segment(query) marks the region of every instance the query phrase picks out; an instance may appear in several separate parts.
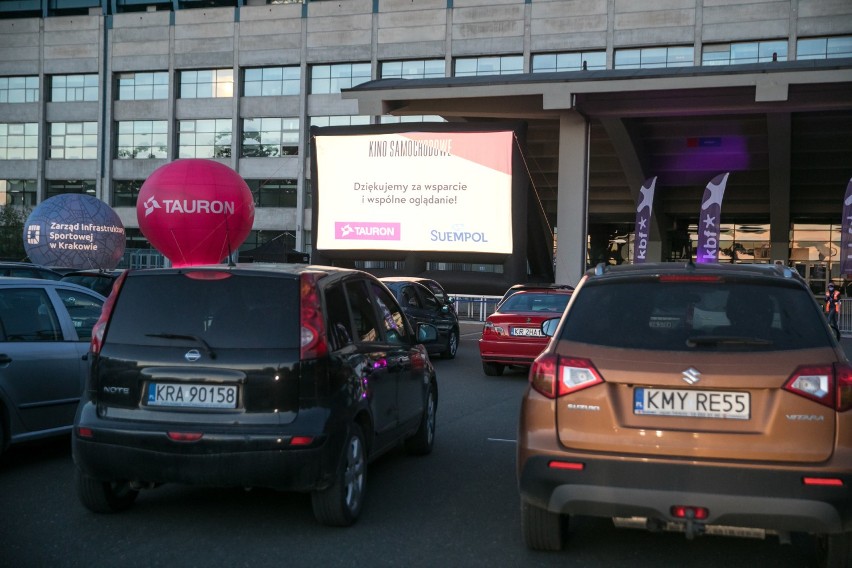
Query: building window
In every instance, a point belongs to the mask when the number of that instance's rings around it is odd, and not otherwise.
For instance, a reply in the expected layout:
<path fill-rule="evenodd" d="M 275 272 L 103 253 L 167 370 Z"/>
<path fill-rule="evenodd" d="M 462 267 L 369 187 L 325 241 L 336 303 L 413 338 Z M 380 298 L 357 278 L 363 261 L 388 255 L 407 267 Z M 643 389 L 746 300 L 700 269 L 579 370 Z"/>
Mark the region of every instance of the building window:
<path fill-rule="evenodd" d="M 244 119 L 242 135 L 242 157 L 272 157 L 294 155 L 298 155 L 299 129 L 300 122 L 298 118 L 258 118 Z"/>
<path fill-rule="evenodd" d="M 144 180 L 113 180 L 113 192 L 112 199 L 114 207 L 136 207 L 138 196 Z"/>
<path fill-rule="evenodd" d="M 702 66 L 722 65 L 744 64 L 787 60 L 787 41 L 783 40 L 773 41 L 743 42 L 727 44 L 709 45 L 704 45 L 702 56 Z"/>
<path fill-rule="evenodd" d="M 606 69 L 606 51 L 590 51 L 585 52 L 546 53 L 536 54 L 532 56 L 532 73 L 547 72 L 556 72 L 586 70 L 601 70 Z"/>
<path fill-rule="evenodd" d="M 32 123 L 0 123 L 0 160 L 29 159 L 38 159 L 38 123 Z"/>
<path fill-rule="evenodd" d="M 39 80 L 38 76 L 16 76 L 14 77 L 0 77 L 0 103 L 18 103 L 39 102 Z"/>
<path fill-rule="evenodd" d="M 51 102 L 67 102 L 98 101 L 98 74 L 87 74 L 85 75 L 55 75 L 51 77 Z"/>
<path fill-rule="evenodd" d="M 117 83 L 117 100 L 154 100 L 167 99 L 169 96 L 169 78 L 167 72 L 138 72 L 136 73 L 122 73 L 118 74 Z"/>
<path fill-rule="evenodd" d="M 327 94 L 340 93 L 342 89 L 346 89 L 371 80 L 371 63 L 345 63 L 343 64 L 321 65 L 314 65 L 311 69 L 311 94 Z"/>
<path fill-rule="evenodd" d="M 384 124 L 419 123 L 430 122 L 447 122 L 443 117 L 435 115 L 421 115 L 399 116 L 383 115 L 379 117 L 379 123 Z"/>
<path fill-rule="evenodd" d="M 381 63 L 381 70 L 380 74 L 381 78 L 398 78 L 409 79 L 440 78 L 445 77 L 445 63 L 444 59 L 429 59 L 427 60 L 415 60 L 389 61 Z"/>
<path fill-rule="evenodd" d="M 338 116 L 318 116 L 310 117 L 310 126 L 324 127 L 331 126 L 369 125 L 371 117 L 368 115 L 340 115 Z"/>
<path fill-rule="evenodd" d="M 233 97 L 233 69 L 213 69 L 211 70 L 193 70 L 180 72 L 180 93 L 179 98 L 226 98 Z"/>
<path fill-rule="evenodd" d="M 70 122 L 68 123 L 50 123 L 50 138 L 49 159 L 97 159 L 97 122 Z"/>
<path fill-rule="evenodd" d="M 839 36 L 835 37 L 813 38 L 799 39 L 797 43 L 797 60 L 816 59 L 845 58 L 852 57 L 852 36 Z"/>
<path fill-rule="evenodd" d="M 300 68 L 296 65 L 286 67 L 245 68 L 243 82 L 243 96 L 249 97 L 258 96 L 276 96 L 299 95 L 301 82 L 300 77 Z"/>
<path fill-rule="evenodd" d="M 231 158 L 232 119 L 204 119 L 202 120 L 179 120 L 178 158 Z"/>
<path fill-rule="evenodd" d="M 62 194 L 83 194 L 92 196 L 96 196 L 96 184 L 95 180 L 47 180 L 46 185 L 46 199 Z"/>
<path fill-rule="evenodd" d="M 297 179 L 271 179 L 269 180 L 245 180 L 253 196 L 256 207 L 280 207 L 295 208 L 297 205 Z"/>
<path fill-rule="evenodd" d="M 459 58 L 454 61 L 454 76 L 458 77 L 469 76 L 499 75 L 518 74 L 523 72 L 523 56 L 510 56 L 491 56 L 468 58 Z"/>
<path fill-rule="evenodd" d="M 623 49 L 615 51 L 615 69 L 661 68 L 693 66 L 694 58 L 694 47 L 650 47 L 637 49 Z"/>
<path fill-rule="evenodd" d="M 159 121 L 141 120 L 139 121 L 121 121 L 117 123 L 117 139 L 116 158 L 121 159 L 167 159 L 168 123 L 164 120 Z"/>
<path fill-rule="evenodd" d="M 16 207 L 22 209 L 35 208 L 37 200 L 37 184 L 36 180 L 5 179 L 0 179 L 0 199 L 4 205 Z"/>
<path fill-rule="evenodd" d="M 282 240 L 285 249 L 290 250 L 295 250 L 295 233 L 284 231 L 258 230 L 251 230 L 248 235 L 240 247 L 240 251 L 247 251 L 258 247 L 264 244 L 277 240 Z"/>

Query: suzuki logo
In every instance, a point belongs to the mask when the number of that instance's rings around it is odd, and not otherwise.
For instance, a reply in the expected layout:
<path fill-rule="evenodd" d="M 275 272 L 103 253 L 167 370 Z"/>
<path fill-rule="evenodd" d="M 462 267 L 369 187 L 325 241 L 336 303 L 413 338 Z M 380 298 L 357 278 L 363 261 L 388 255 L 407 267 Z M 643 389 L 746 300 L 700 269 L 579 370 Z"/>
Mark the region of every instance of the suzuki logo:
<path fill-rule="evenodd" d="M 194 362 L 198 361 L 201 357 L 200 352 L 196 349 L 192 349 L 185 353 L 185 359 L 189 362 Z"/>
<path fill-rule="evenodd" d="M 689 369 L 682 371 L 683 379 L 686 383 L 692 385 L 700 381 L 701 375 L 699 371 L 694 368 L 690 367 Z"/>

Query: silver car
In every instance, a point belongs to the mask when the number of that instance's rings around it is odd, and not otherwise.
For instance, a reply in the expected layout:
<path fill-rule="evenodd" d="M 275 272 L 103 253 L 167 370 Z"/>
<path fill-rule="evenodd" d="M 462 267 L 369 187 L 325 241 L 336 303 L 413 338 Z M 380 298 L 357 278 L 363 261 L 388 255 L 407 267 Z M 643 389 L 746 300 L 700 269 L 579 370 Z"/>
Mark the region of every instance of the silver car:
<path fill-rule="evenodd" d="M 87 360 L 92 329 L 99 318 L 105 297 L 82 286 L 53 280 L 11 277 L 0 277 L 0 453 L 12 444 L 70 432 L 76 410 L 83 388 L 88 365 Z"/>

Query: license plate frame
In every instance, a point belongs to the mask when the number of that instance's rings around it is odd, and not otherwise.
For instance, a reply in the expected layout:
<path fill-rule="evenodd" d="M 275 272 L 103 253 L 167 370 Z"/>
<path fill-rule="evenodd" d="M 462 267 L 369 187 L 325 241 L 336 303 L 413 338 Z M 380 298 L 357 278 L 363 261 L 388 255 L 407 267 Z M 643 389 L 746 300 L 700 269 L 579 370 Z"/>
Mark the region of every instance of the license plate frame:
<path fill-rule="evenodd" d="M 663 388 L 651 387 L 635 387 L 633 397 L 633 415 L 672 417 L 682 417 L 733 420 L 751 420 L 751 393 L 743 391 Z"/>
<path fill-rule="evenodd" d="M 145 398 L 145 405 L 149 407 L 212 410 L 233 410 L 238 408 L 240 397 L 239 385 L 206 384 L 200 383 L 150 382 L 147 386 Z"/>
<path fill-rule="evenodd" d="M 532 327 L 512 327 L 510 330 L 510 334 L 514 337 L 529 337 L 536 338 L 545 337 L 541 329 Z"/>

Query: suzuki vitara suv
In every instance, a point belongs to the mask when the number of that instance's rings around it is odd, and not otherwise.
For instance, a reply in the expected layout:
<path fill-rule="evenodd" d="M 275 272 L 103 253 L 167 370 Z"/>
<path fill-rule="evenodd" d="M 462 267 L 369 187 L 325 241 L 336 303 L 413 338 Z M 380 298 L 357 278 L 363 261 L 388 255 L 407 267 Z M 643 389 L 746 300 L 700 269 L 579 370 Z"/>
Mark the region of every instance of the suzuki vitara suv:
<path fill-rule="evenodd" d="M 387 288 L 375 278 L 361 271 L 315 266 L 254 264 L 128 271 L 120 276 L 93 332 L 89 378 L 76 417 L 72 442 L 79 496 L 84 506 L 96 512 L 116 512 L 131 506 L 140 490 L 169 482 L 209 486 L 261 487 L 311 493 L 315 518 L 328 525 L 348 525 L 356 520 L 363 505 L 368 461 L 401 444 L 413 454 L 428 454 L 433 447 L 438 393 L 435 372 L 423 343 L 437 340 L 437 328 L 424 324 L 413 328 Z"/>
<path fill-rule="evenodd" d="M 778 265 L 664 264 L 600 267 L 584 275 L 562 317 L 544 322 L 541 329 L 552 339 L 531 367 L 520 415 L 517 462 L 523 537 L 531 549 L 554 550 L 563 546 L 563 531 L 572 516 L 612 517 L 618 526 L 683 531 L 690 538 L 704 534 L 765 537 L 816 542 L 822 566 L 851 566 L 852 552 L 852 369 L 806 284 L 795 271 Z"/>

